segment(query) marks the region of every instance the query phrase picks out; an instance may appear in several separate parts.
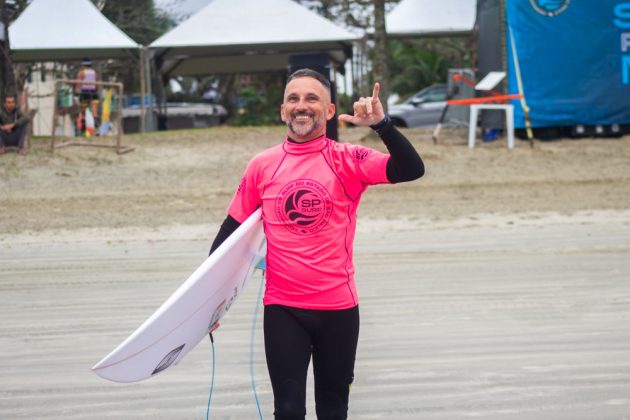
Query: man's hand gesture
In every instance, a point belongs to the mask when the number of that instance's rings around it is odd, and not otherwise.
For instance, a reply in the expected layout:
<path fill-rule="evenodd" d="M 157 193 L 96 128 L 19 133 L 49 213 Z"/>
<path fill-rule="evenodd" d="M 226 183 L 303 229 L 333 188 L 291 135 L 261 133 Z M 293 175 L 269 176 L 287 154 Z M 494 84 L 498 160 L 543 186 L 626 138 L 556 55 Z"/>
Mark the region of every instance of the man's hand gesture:
<path fill-rule="evenodd" d="M 374 84 L 373 92 L 371 97 L 362 97 L 353 104 L 353 109 L 354 115 L 344 114 L 339 115 L 338 119 L 358 126 L 368 126 L 376 124 L 383 120 L 385 116 L 382 104 L 378 96 L 379 95 L 380 87 L 378 82 Z"/>

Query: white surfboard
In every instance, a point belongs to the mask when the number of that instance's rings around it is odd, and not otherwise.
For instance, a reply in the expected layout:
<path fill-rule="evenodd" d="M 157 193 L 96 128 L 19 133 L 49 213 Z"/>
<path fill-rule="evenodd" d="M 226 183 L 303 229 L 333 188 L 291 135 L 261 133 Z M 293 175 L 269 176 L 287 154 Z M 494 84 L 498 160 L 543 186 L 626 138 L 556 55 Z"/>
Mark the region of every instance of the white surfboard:
<path fill-rule="evenodd" d="M 205 261 L 167 300 L 163 305 L 123 342 L 92 368 L 95 373 L 106 379 L 118 382 L 134 382 L 149 378 L 177 363 L 214 329 L 238 296 L 255 269 L 256 265 L 264 255 L 265 242 L 260 209 L 258 209 L 231 235 Z"/>

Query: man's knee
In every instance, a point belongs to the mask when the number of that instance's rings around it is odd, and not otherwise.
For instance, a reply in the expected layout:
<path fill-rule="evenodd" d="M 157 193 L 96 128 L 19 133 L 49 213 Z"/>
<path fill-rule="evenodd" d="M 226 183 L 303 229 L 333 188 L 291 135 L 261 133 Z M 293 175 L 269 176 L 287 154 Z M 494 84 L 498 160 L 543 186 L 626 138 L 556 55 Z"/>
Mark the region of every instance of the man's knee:
<path fill-rule="evenodd" d="M 289 380 L 284 382 L 275 398 L 275 410 L 274 415 L 276 420 L 301 420 L 305 419 L 306 412 L 305 405 L 305 397 L 298 383 L 293 380 Z"/>
<path fill-rule="evenodd" d="M 24 139 L 26 133 L 24 125 L 17 128 L 10 132 L 0 132 L 1 139 L 0 139 L 3 146 L 18 147 L 22 147 Z"/>
<path fill-rule="evenodd" d="M 348 402 L 338 395 L 332 392 L 323 392 L 316 397 L 316 411 L 318 420 L 344 420 L 347 418 Z"/>

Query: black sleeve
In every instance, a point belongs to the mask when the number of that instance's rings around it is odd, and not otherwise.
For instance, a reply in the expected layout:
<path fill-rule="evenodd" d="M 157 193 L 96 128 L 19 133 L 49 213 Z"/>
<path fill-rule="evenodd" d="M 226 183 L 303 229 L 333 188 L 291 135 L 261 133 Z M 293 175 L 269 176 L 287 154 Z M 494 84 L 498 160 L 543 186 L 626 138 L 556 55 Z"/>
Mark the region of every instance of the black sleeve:
<path fill-rule="evenodd" d="M 386 169 L 386 174 L 389 181 L 393 183 L 411 181 L 419 178 L 423 176 L 425 172 L 424 164 L 418 153 L 409 141 L 394 125 L 391 119 L 387 116 L 383 121 L 371 127 L 375 130 L 386 146 L 390 154 Z"/>
<path fill-rule="evenodd" d="M 241 224 L 229 215 L 228 215 L 222 224 L 211 246 L 209 254 L 210 255 L 235 231 Z"/>

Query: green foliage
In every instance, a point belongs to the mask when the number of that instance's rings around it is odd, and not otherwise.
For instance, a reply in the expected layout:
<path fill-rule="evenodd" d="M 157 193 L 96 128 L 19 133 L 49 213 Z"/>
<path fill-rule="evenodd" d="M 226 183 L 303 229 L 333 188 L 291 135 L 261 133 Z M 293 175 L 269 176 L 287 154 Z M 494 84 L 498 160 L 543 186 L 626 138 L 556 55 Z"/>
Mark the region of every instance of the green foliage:
<path fill-rule="evenodd" d="M 427 39 L 412 41 L 389 41 L 391 85 L 391 90 L 403 98 L 425 87 L 435 83 L 445 83 L 449 68 L 470 66 L 470 50 L 467 44 L 467 40 L 463 38 L 440 38 L 436 39 Z"/>
<path fill-rule="evenodd" d="M 101 12 L 119 28 L 128 35 L 135 41 L 143 45 L 148 45 L 153 41 L 170 29 L 175 26 L 175 21 L 167 14 L 156 8 L 153 0 L 93 0 L 98 6 L 102 6 Z"/>
<path fill-rule="evenodd" d="M 0 37 L 0 99 L 7 95 L 15 95 L 19 89 L 18 82 L 11 57 L 9 33 L 8 29 L 11 23 L 16 20 L 28 4 L 28 0 L 0 0 L 0 21 L 3 32 Z"/>
<path fill-rule="evenodd" d="M 143 45 L 149 44 L 175 26 L 175 20 L 165 13 L 155 7 L 154 0 L 91 0 L 108 19 L 135 41 Z M 126 93 L 140 92 L 140 64 L 138 56 L 132 55 L 129 59 L 121 60 L 111 60 L 102 64 L 103 75 L 113 76 L 124 84 Z M 155 91 L 159 94 L 161 82 L 154 73 L 153 86 Z"/>
<path fill-rule="evenodd" d="M 282 100 L 283 90 L 281 79 L 275 75 L 265 75 L 261 74 L 256 78 L 251 78 L 254 84 L 237 89 L 236 102 L 236 109 L 233 116 L 229 121 L 230 124 L 238 126 L 248 126 L 271 125 L 280 123 L 279 106 Z"/>
<path fill-rule="evenodd" d="M 350 29 L 358 29 L 363 30 L 374 25 L 374 0 L 293 0 L 341 26 Z M 383 0 L 385 4 L 385 9 L 387 13 L 401 0 Z"/>

